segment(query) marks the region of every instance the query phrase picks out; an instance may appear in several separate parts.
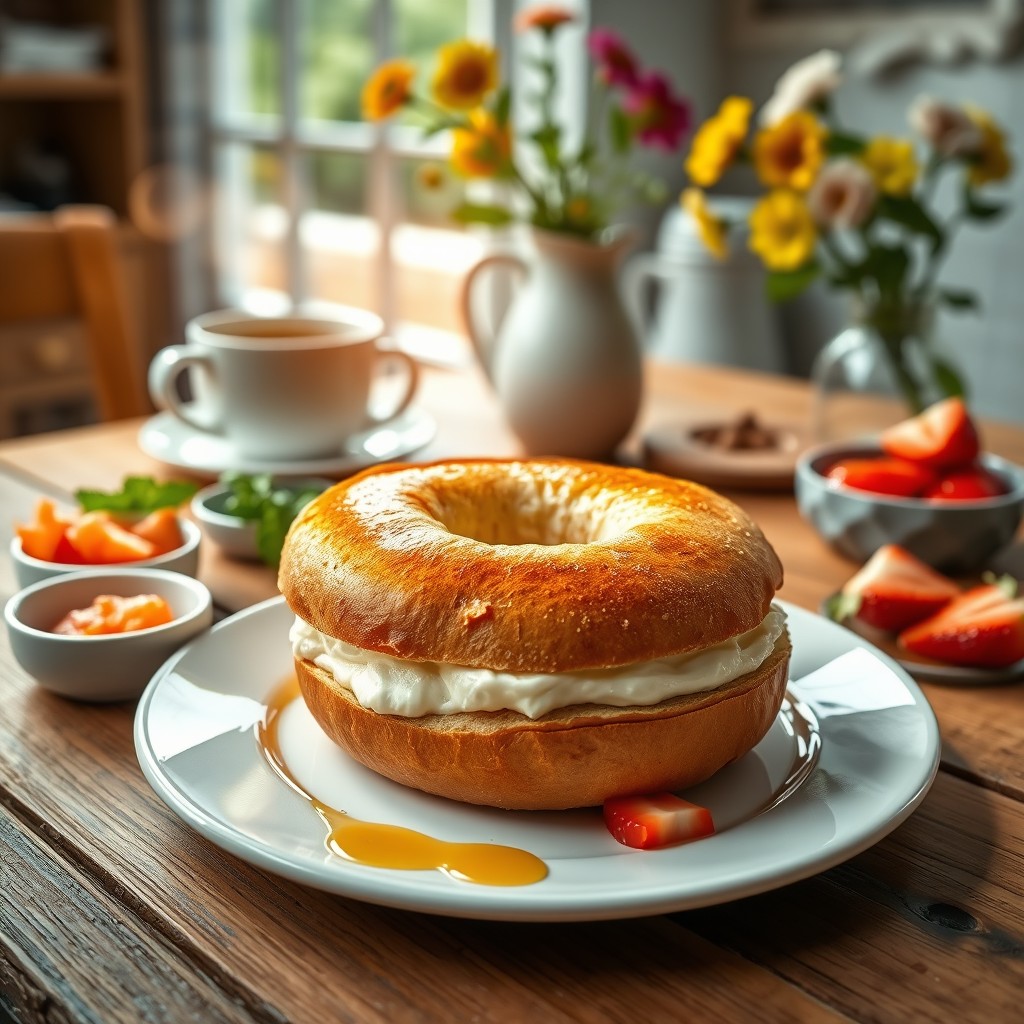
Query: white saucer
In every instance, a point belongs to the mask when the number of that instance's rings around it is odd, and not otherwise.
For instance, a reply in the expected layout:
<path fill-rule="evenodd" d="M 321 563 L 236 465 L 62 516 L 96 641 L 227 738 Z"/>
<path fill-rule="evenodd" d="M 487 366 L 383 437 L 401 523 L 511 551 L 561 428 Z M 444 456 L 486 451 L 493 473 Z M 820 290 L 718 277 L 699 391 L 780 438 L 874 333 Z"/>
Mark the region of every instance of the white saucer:
<path fill-rule="evenodd" d="M 411 409 L 389 423 L 349 439 L 336 456 L 291 461 L 255 459 L 239 455 L 232 441 L 225 437 L 202 432 L 184 423 L 169 412 L 158 413 L 143 424 L 138 435 L 138 445 L 146 454 L 170 466 L 187 471 L 216 475 L 229 470 L 247 473 L 268 473 L 280 476 L 341 476 L 374 464 L 406 456 L 429 443 L 436 434 L 436 420 L 423 410 Z"/>

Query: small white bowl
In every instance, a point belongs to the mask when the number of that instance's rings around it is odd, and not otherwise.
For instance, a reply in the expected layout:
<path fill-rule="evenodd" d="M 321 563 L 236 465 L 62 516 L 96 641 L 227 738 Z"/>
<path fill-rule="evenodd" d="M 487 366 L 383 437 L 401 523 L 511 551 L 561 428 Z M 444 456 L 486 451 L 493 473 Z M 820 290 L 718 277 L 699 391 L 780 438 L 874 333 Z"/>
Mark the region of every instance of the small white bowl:
<path fill-rule="evenodd" d="M 106 565 L 61 563 L 41 560 L 24 553 L 20 537 L 15 536 L 10 543 L 10 556 L 13 563 L 18 585 L 23 588 L 49 578 L 98 569 L 133 568 L 148 568 L 168 570 L 194 577 L 197 573 L 199 562 L 199 549 L 202 533 L 198 527 L 189 520 L 179 516 L 178 520 L 183 538 L 183 545 L 153 558 L 125 563 L 114 563 Z"/>
<path fill-rule="evenodd" d="M 240 559 L 255 560 L 260 559 L 256 538 L 256 523 L 224 512 L 225 503 L 231 492 L 230 487 L 222 483 L 216 483 L 203 488 L 192 497 L 191 510 L 194 517 L 201 525 L 203 532 L 228 556 Z M 315 490 L 322 492 L 337 481 L 315 477 L 311 478 L 290 478 L 274 479 L 275 486 L 299 490 Z"/>
<path fill-rule="evenodd" d="M 8 601 L 3 611 L 11 647 L 17 661 L 42 687 L 65 697 L 84 701 L 111 702 L 137 698 L 163 662 L 186 643 L 212 624 L 212 595 L 201 582 L 180 573 L 157 569 L 121 569 L 99 568 L 51 577 L 21 590 Z M 96 636 L 70 636 L 49 632 L 69 611 L 90 606 L 96 597 L 105 593 L 123 597 L 154 593 L 168 602 L 175 616 L 171 623 L 136 631 Z"/>

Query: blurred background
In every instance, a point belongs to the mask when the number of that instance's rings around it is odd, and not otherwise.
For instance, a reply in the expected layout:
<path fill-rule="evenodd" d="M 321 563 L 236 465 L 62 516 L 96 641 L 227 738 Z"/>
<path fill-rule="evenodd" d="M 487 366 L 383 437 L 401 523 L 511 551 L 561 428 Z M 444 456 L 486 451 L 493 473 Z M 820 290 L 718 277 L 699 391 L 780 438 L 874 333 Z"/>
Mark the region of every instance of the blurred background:
<path fill-rule="evenodd" d="M 274 313 L 294 302 L 315 299 L 371 308 L 383 315 L 394 338 L 420 358 L 444 364 L 468 359 L 457 299 L 464 274 L 495 243 L 493 231 L 457 228 L 447 216 L 462 186 L 451 178 L 440 188 L 425 188 L 417 168 L 447 151 L 444 138 L 425 140 L 407 117 L 385 126 L 360 120 L 361 86 L 379 61 L 396 54 L 424 61 L 446 40 L 466 34 L 493 42 L 514 85 L 531 73 L 521 39 L 511 29 L 516 0 L 6 0 L 0 7 L 0 230 L 4 214 L 56 210 L 69 204 L 100 204 L 112 210 L 139 365 L 144 367 L 158 348 L 181 340 L 184 322 L 201 311 L 231 304 Z M 583 40 L 594 23 L 617 29 L 646 64 L 666 70 L 703 120 L 729 92 L 765 98 L 786 66 L 824 46 L 846 54 L 848 75 L 839 102 L 843 119 L 906 135 L 906 106 L 920 93 L 979 103 L 1018 136 L 1024 127 L 1023 4 L 1012 0 L 685 0 L 574 0 L 579 23 L 560 35 L 560 115 L 567 126 L 584 123 L 589 69 Z M 979 293 L 981 313 L 947 317 L 938 330 L 966 373 L 977 412 L 999 418 L 1024 419 L 1024 281 L 1024 175 L 1007 183 L 1013 213 L 990 231 L 964 231 L 947 267 L 947 277 Z M 95 418 L 80 338 L 63 316 L 26 326 L 0 303 L 0 437 L 51 429 Z M 764 307 L 781 343 L 769 356 L 742 344 L 721 345 L 721 360 L 806 376 L 815 354 L 843 321 L 838 297 L 814 288 L 788 307 Z M 669 198 L 662 207 L 629 211 L 641 231 L 640 250 L 666 250 L 683 271 L 708 257 L 675 238 L 683 153 L 644 152 L 645 168 L 666 180 Z M 728 184 L 730 194 L 746 190 L 742 175 Z M 667 358 L 694 357 L 668 347 Z"/>

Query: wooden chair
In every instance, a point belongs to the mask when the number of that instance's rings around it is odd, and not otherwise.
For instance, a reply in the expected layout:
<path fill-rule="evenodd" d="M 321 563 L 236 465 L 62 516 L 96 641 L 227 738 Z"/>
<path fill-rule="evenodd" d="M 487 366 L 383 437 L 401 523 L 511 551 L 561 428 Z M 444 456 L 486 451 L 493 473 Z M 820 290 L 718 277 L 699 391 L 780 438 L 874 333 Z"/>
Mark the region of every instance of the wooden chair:
<path fill-rule="evenodd" d="M 89 384 L 100 416 L 105 421 L 150 413 L 140 365 L 142 350 L 130 317 L 127 291 L 122 272 L 115 217 L 108 208 L 96 206 L 66 206 L 52 215 L 20 214 L 0 216 L 0 435 L 13 432 L 13 412 L 20 400 L 58 400 Z M 82 324 L 78 333 L 71 325 Z"/>

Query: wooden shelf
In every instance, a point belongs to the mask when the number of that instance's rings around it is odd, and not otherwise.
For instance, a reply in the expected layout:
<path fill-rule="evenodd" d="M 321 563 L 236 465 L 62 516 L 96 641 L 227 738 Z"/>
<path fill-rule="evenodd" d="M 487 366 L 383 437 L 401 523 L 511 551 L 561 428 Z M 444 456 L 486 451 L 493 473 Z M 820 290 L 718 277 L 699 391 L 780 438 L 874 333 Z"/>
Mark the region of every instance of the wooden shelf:
<path fill-rule="evenodd" d="M 0 99 L 58 100 L 83 100 L 120 96 L 124 86 L 124 79 L 119 73 L 112 71 L 65 74 L 51 73 L 20 73 L 0 74 Z"/>

